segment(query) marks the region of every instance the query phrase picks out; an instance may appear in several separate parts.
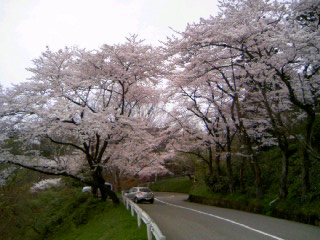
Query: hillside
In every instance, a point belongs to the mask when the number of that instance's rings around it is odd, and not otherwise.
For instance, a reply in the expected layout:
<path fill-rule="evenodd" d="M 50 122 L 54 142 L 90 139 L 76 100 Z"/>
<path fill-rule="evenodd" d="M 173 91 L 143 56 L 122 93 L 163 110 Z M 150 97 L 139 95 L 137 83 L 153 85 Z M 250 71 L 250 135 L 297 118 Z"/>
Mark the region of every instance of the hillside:
<path fill-rule="evenodd" d="M 146 239 L 146 231 L 145 227 L 137 228 L 136 219 L 131 217 L 130 212 L 126 210 L 122 204 L 118 205 L 114 205 L 111 201 L 103 202 L 100 199 L 92 197 L 88 194 L 81 192 L 82 186 L 72 180 L 64 178 L 60 181 L 62 185 L 45 190 L 32 193 L 30 189 L 33 185 L 41 180 L 49 178 L 48 176 L 24 169 L 17 169 L 7 180 L 6 185 L 2 185 L 0 189 L 0 213 L 1 217 L 0 226 L 0 239 L 30 239 L 34 240 L 41 239 L 52 239 L 56 240 L 61 239 Z M 1 170 L 6 169 L 8 166 L 1 166 Z"/>

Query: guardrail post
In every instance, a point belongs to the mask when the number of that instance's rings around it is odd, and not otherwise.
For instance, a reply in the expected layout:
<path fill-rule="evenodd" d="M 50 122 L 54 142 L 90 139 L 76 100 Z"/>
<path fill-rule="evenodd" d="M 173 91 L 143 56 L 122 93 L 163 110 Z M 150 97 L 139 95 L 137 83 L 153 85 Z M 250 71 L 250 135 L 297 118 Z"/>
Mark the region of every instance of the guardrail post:
<path fill-rule="evenodd" d="M 141 213 L 139 212 L 137 212 L 138 223 L 138 227 L 141 227 Z"/>
<path fill-rule="evenodd" d="M 134 207 L 135 206 L 131 205 L 131 213 L 133 217 L 134 215 Z"/>
<path fill-rule="evenodd" d="M 126 200 L 126 205 L 128 211 L 129 209 L 129 202 L 126 198 L 125 202 Z"/>
<path fill-rule="evenodd" d="M 151 224 L 149 223 L 145 224 L 147 225 L 147 234 L 148 240 L 152 240 L 152 239 Z"/>

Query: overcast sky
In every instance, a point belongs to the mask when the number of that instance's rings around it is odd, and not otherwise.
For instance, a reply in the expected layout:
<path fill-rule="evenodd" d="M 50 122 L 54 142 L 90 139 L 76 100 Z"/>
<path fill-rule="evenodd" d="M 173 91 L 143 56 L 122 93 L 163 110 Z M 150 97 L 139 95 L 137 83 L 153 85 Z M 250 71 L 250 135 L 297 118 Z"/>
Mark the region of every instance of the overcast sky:
<path fill-rule="evenodd" d="M 31 60 L 40 56 L 41 52 L 48 46 L 53 50 L 57 50 L 66 46 L 76 46 L 89 49 L 98 49 L 103 43 L 112 44 L 123 42 L 128 35 L 136 33 L 148 42 L 154 44 L 172 34 L 170 27 L 176 30 L 184 30 L 187 23 L 198 22 L 200 17 L 206 18 L 217 13 L 216 0 L 0 0 L 0 84 L 7 87 L 14 83 L 25 81 L 29 73 L 24 69 L 31 66 Z"/>

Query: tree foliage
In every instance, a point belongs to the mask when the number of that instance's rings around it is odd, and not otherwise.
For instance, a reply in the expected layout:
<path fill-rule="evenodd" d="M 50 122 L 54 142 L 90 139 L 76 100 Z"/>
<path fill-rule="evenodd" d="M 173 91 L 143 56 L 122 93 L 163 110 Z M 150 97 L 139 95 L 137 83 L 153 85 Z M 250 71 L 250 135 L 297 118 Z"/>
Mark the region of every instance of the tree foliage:
<path fill-rule="evenodd" d="M 93 186 L 101 189 L 103 199 L 106 192 L 117 201 L 116 196 L 105 188 L 102 173 L 103 168 L 109 168 L 116 167 L 128 173 L 137 172 L 150 165 L 149 157 L 153 156 L 153 161 L 159 163 L 160 159 L 154 150 L 158 145 L 148 130 L 153 126 L 153 110 L 160 100 L 157 85 L 162 72 L 161 55 L 151 46 L 146 45 L 134 35 L 127 38 L 126 43 L 111 46 L 106 44 L 99 50 L 90 51 L 76 48 L 66 48 L 53 53 L 49 48 L 38 58 L 33 60 L 34 66 L 28 69 L 33 74 L 28 83 L 24 83 L 7 92 L 8 110 L 3 109 L 3 121 L 6 117 L 11 127 L 19 136 L 19 140 L 27 143 L 31 139 L 40 139 L 45 137 L 55 144 L 73 148 L 76 155 L 82 154 L 85 158 L 91 172 Z M 75 163 L 75 167 L 84 165 L 79 158 Z M 61 164 L 55 166 L 60 169 Z"/>
<path fill-rule="evenodd" d="M 314 177 L 312 167 L 318 167 L 319 153 L 317 146 L 319 117 L 319 98 L 320 20 L 319 5 L 316 0 L 292 1 L 244 0 L 228 0 L 219 2 L 220 13 L 207 19 L 201 19 L 198 23 L 188 24 L 185 30 L 168 39 L 160 49 L 145 44 L 135 35 L 130 36 L 124 44 L 106 45 L 97 50 L 66 48 L 55 52 L 47 48 L 28 70 L 33 74 L 28 83 L 24 83 L 7 90 L 0 88 L 1 120 L 1 131 L 7 133 L 1 140 L 12 135 L 26 146 L 46 138 L 53 144 L 65 147 L 73 157 L 56 158 L 52 168 L 62 168 L 65 173 L 71 174 L 70 166 L 79 167 L 72 176 L 79 176 L 85 165 L 91 172 L 92 185 L 103 190 L 103 199 L 105 193 L 102 169 L 106 169 L 117 179 L 125 175 L 137 176 L 141 174 L 164 171 L 162 161 L 190 154 L 205 164 L 207 171 L 207 184 L 215 191 L 227 191 L 233 193 L 239 190 L 246 191 L 249 184 L 254 184 L 256 198 L 262 198 L 265 189 L 264 168 L 261 164 L 261 153 L 272 148 L 279 149 L 282 154 L 279 173 L 279 198 L 288 197 L 288 178 L 293 155 L 298 156 L 301 166 L 301 198 L 304 202 L 311 190 L 311 182 Z M 246 184 L 247 174 L 253 175 L 253 181 Z M 24 166 L 25 160 L 16 163 Z"/>
<path fill-rule="evenodd" d="M 219 169 L 221 153 L 225 154 L 230 192 L 233 192 L 233 175 L 231 163 L 232 156 L 239 155 L 250 159 L 255 176 L 256 196 L 262 197 L 262 177 L 258 156 L 266 147 L 279 146 L 283 153 L 280 198 L 287 197 L 287 181 L 290 153 L 290 145 L 293 139 L 300 142 L 302 147 L 301 163 L 302 167 L 302 200 L 310 190 L 310 176 L 311 157 L 319 159 L 319 153 L 312 146 L 311 141 L 317 113 L 319 109 L 319 8 L 316 1 L 303 1 L 288 3 L 279 3 L 275 1 L 230 1 L 220 2 L 221 13 L 217 16 L 206 19 L 201 19 L 199 23 L 191 24 L 177 37 L 168 40 L 167 49 L 173 69 L 169 87 L 173 97 L 182 104 L 175 110 L 186 122 L 196 121 L 204 137 L 199 137 L 191 133 L 187 124 L 181 125 L 183 129 L 203 142 L 203 153 L 209 145 L 215 148 L 215 162 L 215 168 Z M 198 141 L 182 137 L 190 151 L 197 152 Z M 241 148 L 235 148 L 233 143 L 235 134 L 239 137 Z M 214 155 L 208 153 L 209 159 Z M 217 170 L 216 179 L 220 177 Z M 209 176 L 214 172 L 210 169 Z M 306 126 L 302 131 L 301 125 Z"/>

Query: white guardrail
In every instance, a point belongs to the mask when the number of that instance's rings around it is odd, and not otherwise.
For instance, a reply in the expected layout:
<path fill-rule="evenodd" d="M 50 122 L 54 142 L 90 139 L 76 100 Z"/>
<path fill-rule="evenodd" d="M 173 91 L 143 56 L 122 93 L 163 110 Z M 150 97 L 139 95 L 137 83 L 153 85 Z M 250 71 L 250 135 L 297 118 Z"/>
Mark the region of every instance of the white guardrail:
<path fill-rule="evenodd" d="M 144 211 L 136 204 L 131 200 L 124 195 L 124 193 L 122 193 L 123 202 L 127 209 L 127 210 L 131 209 L 131 213 L 133 217 L 135 212 L 137 215 L 138 227 L 142 226 L 141 225 L 141 220 L 146 224 L 147 228 L 147 232 L 148 240 L 152 240 L 152 235 L 154 236 L 156 240 L 166 240 L 166 238 L 162 233 L 158 226 L 156 224 L 146 212 Z"/>

